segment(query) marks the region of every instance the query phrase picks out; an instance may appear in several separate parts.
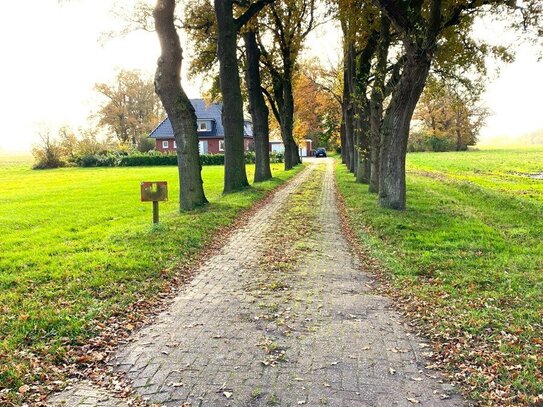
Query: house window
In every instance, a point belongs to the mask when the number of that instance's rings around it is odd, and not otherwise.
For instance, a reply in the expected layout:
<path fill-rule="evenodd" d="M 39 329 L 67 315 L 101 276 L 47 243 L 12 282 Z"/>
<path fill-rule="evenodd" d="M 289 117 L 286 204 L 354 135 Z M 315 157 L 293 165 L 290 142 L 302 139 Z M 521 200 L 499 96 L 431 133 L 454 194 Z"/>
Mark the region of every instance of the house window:
<path fill-rule="evenodd" d="M 163 140 L 162 145 L 163 148 L 168 148 L 169 146 L 169 142 L 167 140 Z"/>
<path fill-rule="evenodd" d="M 199 122 L 198 123 L 198 131 L 202 132 L 209 131 L 208 124 L 207 122 L 203 121 Z"/>
<path fill-rule="evenodd" d="M 175 148 L 176 150 L 177 146 L 175 139 L 173 142 L 173 148 Z"/>
<path fill-rule="evenodd" d="M 252 135 L 252 131 L 251 124 L 247 122 L 245 122 L 244 125 L 244 134 L 247 135 Z"/>
<path fill-rule="evenodd" d="M 224 140 L 219 140 L 219 151 L 224 151 Z"/>

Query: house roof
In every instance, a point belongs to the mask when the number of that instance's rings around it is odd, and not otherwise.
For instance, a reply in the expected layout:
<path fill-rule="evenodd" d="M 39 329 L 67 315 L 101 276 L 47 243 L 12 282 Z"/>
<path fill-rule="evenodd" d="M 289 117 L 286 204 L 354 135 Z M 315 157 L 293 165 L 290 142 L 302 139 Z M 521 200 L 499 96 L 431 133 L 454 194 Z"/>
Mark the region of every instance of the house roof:
<path fill-rule="evenodd" d="M 224 137 L 224 130 L 222 122 L 222 103 L 214 103 L 208 104 L 202 99 L 189 99 L 194 108 L 198 120 L 210 120 L 212 123 L 212 131 L 199 132 L 199 137 Z M 167 138 L 173 138 L 174 134 L 171 122 L 167 116 L 147 137 L 160 139 Z M 244 135 L 252 137 L 253 136 L 251 123 L 246 120 L 244 128 Z"/>

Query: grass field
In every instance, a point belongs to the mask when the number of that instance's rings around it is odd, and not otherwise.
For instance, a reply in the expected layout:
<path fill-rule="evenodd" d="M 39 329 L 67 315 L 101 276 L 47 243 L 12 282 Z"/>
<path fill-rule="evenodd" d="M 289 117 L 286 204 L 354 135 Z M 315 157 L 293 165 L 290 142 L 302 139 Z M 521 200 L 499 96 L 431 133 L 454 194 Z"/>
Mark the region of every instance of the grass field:
<path fill-rule="evenodd" d="M 491 150 L 456 153 L 417 153 L 408 155 L 408 210 L 400 212 L 379 209 L 376 204 L 376 196 L 367 192 L 367 186 L 356 184 L 343 166 L 338 166 L 337 179 L 346 203 L 349 218 L 360 241 L 372 250 L 390 272 L 393 286 L 405 307 L 435 341 L 440 360 L 475 400 L 498 405 L 543 403 L 543 180 L 532 179 L 529 175 L 543 172 L 543 148 L 511 150 Z"/>
<path fill-rule="evenodd" d="M 178 185 L 175 167 L 96 168 L 92 169 L 73 168 L 32 172 L 26 160 L 5 160 L 0 166 L 0 184 L 4 190 L 0 197 L 0 348 L 0 388 L 15 388 L 34 379 L 31 366 L 24 356 L 27 351 L 54 360 L 62 360 L 66 346 L 77 344 L 95 334 L 94 321 L 103 321 L 115 313 L 120 313 L 135 300 L 152 296 L 161 291 L 178 267 L 189 262 L 212 237 L 217 230 L 232 223 L 238 214 L 299 170 L 283 171 L 282 164 L 273 164 L 274 179 L 242 192 L 221 197 L 223 167 L 204 167 L 203 174 L 205 191 L 211 203 L 203 209 L 188 213 L 178 214 Z M 170 201 L 161 204 L 161 225 L 152 227 L 152 205 L 139 202 L 139 182 L 144 181 L 168 181 Z M 247 167 L 251 179 L 254 167 Z"/>

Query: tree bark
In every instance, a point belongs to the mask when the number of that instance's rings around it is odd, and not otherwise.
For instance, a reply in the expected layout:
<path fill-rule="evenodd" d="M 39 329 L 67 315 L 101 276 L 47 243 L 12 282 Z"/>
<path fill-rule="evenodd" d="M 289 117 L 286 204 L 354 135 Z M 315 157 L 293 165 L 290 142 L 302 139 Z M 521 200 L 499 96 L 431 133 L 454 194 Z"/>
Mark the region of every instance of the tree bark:
<path fill-rule="evenodd" d="M 369 101 L 367 95 L 367 90 L 373 56 L 375 52 L 378 37 L 376 32 L 372 32 L 369 36 L 366 44 L 364 48 L 360 53 L 356 65 L 356 69 L 353 75 L 354 79 L 353 83 L 356 118 L 355 138 L 356 142 L 355 148 L 356 160 L 355 166 L 356 182 L 361 183 L 368 183 L 370 175 L 369 156 L 369 148 L 370 114 Z"/>
<path fill-rule="evenodd" d="M 153 13 L 155 21 L 155 26 L 161 47 L 161 55 L 158 60 L 155 78 L 155 89 L 161 100 L 171 122 L 175 137 L 180 187 L 179 191 L 180 197 L 180 210 L 190 210 L 207 203 L 203 188 L 198 146 L 197 123 L 194 109 L 183 89 L 181 83 L 182 50 L 174 22 L 175 0 L 158 0 Z"/>
<path fill-rule="evenodd" d="M 253 133 L 255 144 L 255 167 L 254 182 L 260 182 L 272 178 L 270 164 L 269 141 L 269 111 L 267 106 L 261 89 L 260 62 L 260 53 L 254 31 L 248 31 L 243 35 L 246 51 L 247 64 L 246 73 L 246 80 L 249 105 L 249 109 L 252 119 L 253 129 Z"/>
<path fill-rule="evenodd" d="M 290 169 L 292 168 L 301 162 L 297 145 L 293 137 L 294 111 L 294 101 L 292 85 L 292 73 L 290 69 L 291 62 L 288 58 L 284 58 L 284 65 L 285 67 L 282 87 L 283 91 L 283 102 L 281 108 L 281 132 L 285 147 L 285 169 Z"/>
<path fill-rule="evenodd" d="M 364 101 L 358 113 L 358 122 L 356 132 L 356 143 L 357 163 L 355 167 L 356 181 L 358 183 L 368 183 L 370 175 L 369 154 L 369 135 L 370 127 L 369 118 L 370 116 L 368 102 Z"/>
<path fill-rule="evenodd" d="M 286 62 L 284 62 L 285 66 L 285 73 L 281 74 L 277 72 L 272 72 L 273 91 L 273 99 L 269 93 L 268 97 L 273 109 L 275 117 L 280 127 L 281 135 L 285 149 L 284 158 L 285 170 L 289 170 L 301 162 L 298 151 L 298 147 L 293 137 L 294 105 L 292 86 L 292 76 L 286 68 Z"/>
<path fill-rule="evenodd" d="M 423 52 L 416 45 L 406 43 L 406 61 L 398 84 L 393 94 L 383 122 L 381 140 L 379 186 L 379 202 L 382 207 L 401 210 L 406 208 L 406 189 L 405 162 L 410 124 L 413 113 L 424 87 L 430 68 L 432 57 L 431 51 L 427 50 Z"/>
<path fill-rule="evenodd" d="M 461 151 L 462 149 L 462 137 L 460 129 L 458 125 L 457 124 L 456 133 L 456 137 L 457 141 L 456 146 L 456 151 Z"/>
<path fill-rule="evenodd" d="M 346 147 L 345 149 L 346 142 L 345 129 L 344 114 L 342 114 L 342 118 L 340 128 L 340 146 L 341 154 L 342 164 L 346 164 L 347 161 L 346 156 Z M 343 104 L 343 96 L 342 99 L 342 113 L 344 113 Z"/>
<path fill-rule="evenodd" d="M 217 53 L 220 67 L 219 71 L 220 85 L 223 102 L 222 120 L 224 129 L 225 150 L 224 154 L 225 158 L 224 193 L 236 191 L 249 186 L 246 173 L 244 151 L 244 127 L 243 106 L 237 58 L 237 27 L 233 15 L 233 7 L 232 0 L 214 0 L 217 21 L 218 43 Z"/>
<path fill-rule="evenodd" d="M 345 163 L 350 172 L 354 172 L 354 153 L 355 149 L 354 136 L 354 122 L 353 99 L 353 82 L 354 60 L 354 45 L 350 41 L 345 50 L 343 80 L 344 78 L 343 91 L 343 120 L 344 124 L 345 144 L 341 146 L 345 149 Z"/>
<path fill-rule="evenodd" d="M 379 161 L 380 147 L 381 127 L 383 112 L 383 104 L 385 97 L 385 83 L 388 55 L 388 51 L 390 44 L 390 20 L 383 15 L 381 19 L 380 35 L 377 50 L 377 56 L 373 86 L 370 101 L 370 152 L 369 156 L 370 166 L 369 191 L 376 193 L 379 191 L 379 174 L 380 168 Z"/>
<path fill-rule="evenodd" d="M 380 147 L 381 126 L 383 111 L 383 102 L 380 98 L 380 96 L 372 94 L 372 99 L 370 103 L 370 158 L 369 156 L 370 164 L 370 168 L 369 191 L 375 193 L 379 192 L 379 175 L 380 167 L 379 163 Z"/>

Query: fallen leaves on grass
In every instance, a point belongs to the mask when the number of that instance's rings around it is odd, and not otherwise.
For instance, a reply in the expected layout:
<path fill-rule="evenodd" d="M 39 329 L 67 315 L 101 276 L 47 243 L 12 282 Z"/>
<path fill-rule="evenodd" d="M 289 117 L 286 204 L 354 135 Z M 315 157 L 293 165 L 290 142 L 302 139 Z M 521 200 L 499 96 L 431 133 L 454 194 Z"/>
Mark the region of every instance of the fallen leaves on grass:
<path fill-rule="evenodd" d="M 431 340 L 431 345 L 424 343 L 418 344 L 421 349 L 432 348 L 431 352 L 423 352 L 433 362 L 426 365 L 426 369 L 438 369 L 447 373 L 450 380 L 461 385 L 464 393 L 476 397 L 475 403 L 495 405 L 543 405 L 543 395 L 530 396 L 513 387 L 512 383 L 519 380 L 524 366 L 531 365 L 535 366 L 532 372 L 537 380 L 543 383 L 543 339 L 537 337 L 530 343 L 521 343 L 519 332 L 515 332 L 512 326 L 509 332 L 487 328 L 484 335 L 472 335 L 466 331 L 461 311 L 447 313 L 448 317 L 446 323 L 436 318 L 436 307 L 444 302 L 451 311 L 455 306 L 473 309 L 498 309 L 492 298 L 471 299 L 469 303 L 458 304 L 446 293 L 438 289 L 440 281 L 434 278 L 421 276 L 413 280 L 403 279 L 401 286 L 395 283 L 394 275 L 384 268 L 383 264 L 372 256 L 369 248 L 359 241 L 350 224 L 348 212 L 341 194 L 336 185 L 343 231 L 360 260 L 362 268 L 372 273 L 379 283 L 373 289 L 394 299 L 394 305 L 408 321 L 417 334 Z M 422 298 L 415 294 L 423 279 L 426 286 L 432 287 L 432 297 Z M 368 226 L 364 230 L 367 234 L 375 236 L 377 232 Z M 540 323 L 531 327 L 532 330 L 541 332 L 543 327 Z M 517 351 L 501 351 L 505 347 L 509 347 Z M 449 398 L 444 393 L 441 398 Z M 506 301 L 515 302 L 514 298 Z"/>
<path fill-rule="evenodd" d="M 234 222 L 214 232 L 213 237 L 201 251 L 176 269 L 174 273 L 164 273 L 163 291 L 151 297 L 143 298 L 134 302 L 107 319 L 96 320 L 89 323 L 88 329 L 96 331 L 97 335 L 78 345 L 73 345 L 74 340 L 66 339 L 62 345 L 62 354 L 49 354 L 45 348 L 40 354 L 23 349 L 7 354 L 0 353 L 0 359 L 26 365 L 19 370 L 28 372 L 22 376 L 23 382 L 29 383 L 14 389 L 0 389 L 0 406 L 15 407 L 25 403 L 37 407 L 45 407 L 47 396 L 83 378 L 91 380 L 94 384 L 108 389 L 119 397 L 128 397 L 133 393 L 130 383 L 122 373 L 114 372 L 106 363 L 108 358 L 119 344 L 126 343 L 132 332 L 145 324 L 149 323 L 168 305 L 169 301 L 186 282 L 190 281 L 194 273 L 201 264 L 223 246 L 231 233 L 246 224 L 253 214 L 270 201 L 274 195 L 288 184 L 284 183 L 268 193 L 250 208 L 242 212 Z M 132 406 L 144 406 L 145 402 L 133 398 L 130 402 Z M 20 320 L 27 320 L 29 316 L 21 313 Z"/>

